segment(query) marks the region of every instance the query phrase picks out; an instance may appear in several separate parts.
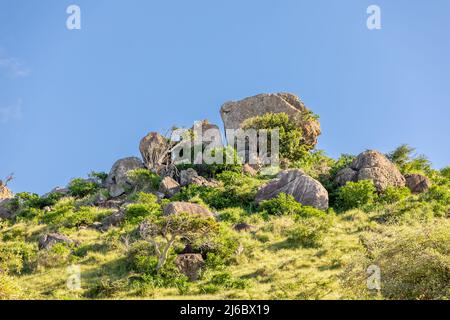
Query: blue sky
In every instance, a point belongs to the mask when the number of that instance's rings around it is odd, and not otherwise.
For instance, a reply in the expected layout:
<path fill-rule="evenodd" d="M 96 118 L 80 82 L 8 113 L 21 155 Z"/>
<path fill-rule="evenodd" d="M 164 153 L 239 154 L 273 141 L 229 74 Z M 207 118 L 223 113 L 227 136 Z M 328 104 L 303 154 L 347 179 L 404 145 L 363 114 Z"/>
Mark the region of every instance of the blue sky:
<path fill-rule="evenodd" d="M 116 159 L 138 154 L 139 140 L 149 131 L 167 131 L 172 125 L 189 126 L 196 120 L 206 119 L 221 125 L 219 109 L 224 102 L 266 92 L 291 92 L 299 95 L 309 108 L 320 115 L 323 133 L 317 146 L 335 158 L 342 153 L 356 154 L 368 148 L 388 152 L 403 143 L 408 143 L 430 158 L 437 168 L 449 165 L 450 111 L 450 2 L 446 0 L 422 1 L 348 0 L 344 1 L 254 0 L 209 1 L 77 0 L 0 0 L 0 178 L 15 172 L 16 179 L 11 185 L 13 190 L 43 193 L 78 176 L 84 176 L 92 170 L 108 171 Z M 371 4 L 380 5 L 382 14 L 382 30 L 369 31 L 366 26 L 366 9 Z M 66 9 L 72 3 L 81 7 L 82 29 L 69 31 L 66 27 Z"/>

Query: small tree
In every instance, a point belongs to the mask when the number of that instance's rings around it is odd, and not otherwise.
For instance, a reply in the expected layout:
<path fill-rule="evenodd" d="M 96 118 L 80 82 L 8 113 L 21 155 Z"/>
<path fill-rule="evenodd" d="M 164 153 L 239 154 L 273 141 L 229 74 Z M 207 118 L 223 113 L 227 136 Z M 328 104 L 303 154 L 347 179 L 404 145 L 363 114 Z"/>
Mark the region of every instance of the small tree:
<path fill-rule="evenodd" d="M 212 218 L 205 218 L 197 215 L 193 215 L 186 213 L 181 213 L 164 216 L 153 216 L 141 223 L 139 230 L 141 237 L 149 242 L 154 246 L 158 261 L 156 268 L 157 273 L 164 265 L 167 259 L 169 251 L 177 241 L 182 238 L 186 239 L 190 242 L 192 242 L 196 239 L 208 237 L 210 235 L 216 230 L 218 226 L 216 221 Z"/>

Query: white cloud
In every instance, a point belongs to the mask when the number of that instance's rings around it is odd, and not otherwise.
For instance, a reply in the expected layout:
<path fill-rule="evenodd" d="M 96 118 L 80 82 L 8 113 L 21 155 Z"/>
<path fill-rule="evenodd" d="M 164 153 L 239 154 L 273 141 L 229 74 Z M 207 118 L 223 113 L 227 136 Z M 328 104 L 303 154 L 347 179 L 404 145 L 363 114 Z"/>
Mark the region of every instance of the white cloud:
<path fill-rule="evenodd" d="M 11 76 L 16 77 L 25 77 L 29 75 L 30 71 L 29 69 L 25 67 L 23 63 L 18 59 L 13 57 L 6 57 L 0 56 L 0 69 L 2 70 Z"/>
<path fill-rule="evenodd" d="M 22 117 L 22 99 L 18 99 L 14 104 L 9 105 L 5 107 L 0 107 L 0 123 L 6 123 L 13 120 L 20 120 Z"/>

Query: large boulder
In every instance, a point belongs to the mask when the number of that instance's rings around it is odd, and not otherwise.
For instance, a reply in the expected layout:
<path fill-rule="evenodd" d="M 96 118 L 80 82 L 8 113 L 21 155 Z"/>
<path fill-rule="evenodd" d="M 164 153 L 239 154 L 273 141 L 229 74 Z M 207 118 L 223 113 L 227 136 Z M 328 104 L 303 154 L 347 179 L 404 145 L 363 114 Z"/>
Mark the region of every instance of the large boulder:
<path fill-rule="evenodd" d="M 131 183 L 128 177 L 127 173 L 132 170 L 144 168 L 142 161 L 136 157 L 130 157 L 128 158 L 120 159 L 114 164 L 106 180 L 105 184 L 108 189 L 111 196 L 113 197 L 117 197 L 125 193 L 127 185 L 131 187 Z"/>
<path fill-rule="evenodd" d="M 170 160 L 170 145 L 167 139 L 163 136 L 156 132 L 151 132 L 141 139 L 139 147 L 142 158 L 146 167 L 150 170 L 158 174 L 162 169 Z"/>
<path fill-rule="evenodd" d="M 258 190 L 255 200 L 259 203 L 265 200 L 275 198 L 278 194 L 283 193 L 294 196 L 293 197 L 301 204 L 314 207 L 323 210 L 328 209 L 328 192 L 318 181 L 307 175 L 302 171 L 297 169 L 293 169 L 280 172 L 277 177 L 277 178 L 270 181 Z"/>
<path fill-rule="evenodd" d="M 406 185 L 411 191 L 413 194 L 417 194 L 425 192 L 430 188 L 431 184 L 430 180 L 425 176 L 424 175 L 416 174 L 407 174 L 406 176 L 405 174 Z"/>
<path fill-rule="evenodd" d="M 175 264 L 181 273 L 187 276 L 190 281 L 194 281 L 198 280 L 200 273 L 201 269 L 204 265 L 204 261 L 201 254 L 189 253 L 184 254 L 179 254 L 175 260 Z"/>
<path fill-rule="evenodd" d="M 214 214 L 207 209 L 200 205 L 194 203 L 182 202 L 171 202 L 164 207 L 164 214 L 167 215 L 183 213 L 187 213 L 193 215 L 198 215 L 205 218 L 215 218 Z"/>
<path fill-rule="evenodd" d="M 318 120 L 309 116 L 310 112 L 301 100 L 295 95 L 288 93 L 277 93 L 275 94 L 262 94 L 247 98 L 243 100 L 239 101 L 228 102 L 223 105 L 220 110 L 225 129 L 237 129 L 241 128 L 244 121 L 250 118 L 270 113 L 285 113 L 302 129 L 303 135 L 303 142 L 312 147 L 316 146 L 318 137 L 321 133 L 320 124 Z"/>
<path fill-rule="evenodd" d="M 372 180 L 378 191 L 383 191 L 389 186 L 400 187 L 405 186 L 405 179 L 395 165 L 391 162 L 380 152 L 372 150 L 369 150 L 362 153 L 356 157 L 349 167 L 340 170 L 337 174 L 334 181 L 339 186 L 343 186 L 349 181 L 357 182 L 363 180 Z"/>
<path fill-rule="evenodd" d="M 39 240 L 38 244 L 38 248 L 41 250 L 47 250 L 52 248 L 55 244 L 60 243 L 68 244 L 69 245 L 74 243 L 74 241 L 67 237 L 61 234 L 55 233 L 50 233 L 42 236 Z"/>

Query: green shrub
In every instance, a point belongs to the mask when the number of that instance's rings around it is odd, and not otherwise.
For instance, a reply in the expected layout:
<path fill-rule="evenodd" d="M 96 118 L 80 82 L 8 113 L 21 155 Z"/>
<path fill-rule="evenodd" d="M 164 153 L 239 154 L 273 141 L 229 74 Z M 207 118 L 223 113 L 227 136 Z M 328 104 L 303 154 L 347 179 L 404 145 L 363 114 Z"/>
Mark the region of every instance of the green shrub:
<path fill-rule="evenodd" d="M 94 207 L 87 207 L 83 206 L 78 209 L 79 210 L 66 212 L 64 221 L 61 222 L 65 227 L 72 228 L 82 226 L 87 226 L 91 225 L 95 222 L 101 221 L 104 218 L 112 213 L 110 210 L 101 209 Z"/>
<path fill-rule="evenodd" d="M 141 192 L 136 195 L 138 203 L 129 204 L 126 208 L 125 213 L 125 217 L 128 222 L 135 224 L 141 222 L 144 218 L 149 216 L 161 214 L 161 206 L 157 202 L 157 197 L 152 194 L 148 194 Z"/>
<path fill-rule="evenodd" d="M 288 231 L 287 241 L 295 245 L 304 247 L 308 248 L 320 246 L 326 233 L 329 229 L 331 225 L 331 220 L 327 218 L 317 218 L 302 219 L 298 219 L 295 225 L 292 229 Z"/>
<path fill-rule="evenodd" d="M 247 214 L 246 214 L 245 210 L 239 207 L 234 207 L 236 208 L 227 208 L 223 210 L 219 213 L 219 217 L 220 221 L 235 223 L 241 222 Z"/>
<path fill-rule="evenodd" d="M 0 270 L 13 273 L 19 274 L 23 272 L 29 272 L 33 267 L 33 263 L 35 259 L 37 250 L 36 251 L 36 247 L 30 244 L 21 241 L 19 242 L 0 242 Z"/>
<path fill-rule="evenodd" d="M 304 206 L 295 200 L 295 199 L 292 195 L 288 195 L 284 193 L 280 193 L 275 198 L 263 201 L 260 205 L 260 210 L 264 212 L 264 211 L 270 215 L 297 215 L 303 217 L 325 216 L 325 212 L 315 208 L 307 206 Z"/>
<path fill-rule="evenodd" d="M 158 190 L 161 181 L 161 177 L 147 169 L 142 168 L 140 169 L 136 169 L 132 170 L 127 173 L 128 178 L 131 182 L 134 187 L 134 191 L 151 192 L 149 191 Z"/>
<path fill-rule="evenodd" d="M 37 266 L 41 268 L 54 268 L 66 265 L 69 261 L 71 253 L 71 249 L 67 244 L 61 243 L 55 243 L 50 249 L 46 250 L 42 250 L 38 252 L 37 257 Z"/>
<path fill-rule="evenodd" d="M 23 299 L 24 295 L 22 290 L 18 284 L 16 283 L 15 279 L 5 274 L 0 272 L 0 301 L 3 300 L 10 300 Z"/>
<path fill-rule="evenodd" d="M 70 182 L 68 187 L 70 195 L 77 198 L 82 198 L 88 195 L 91 195 L 95 193 L 100 187 L 100 185 L 94 181 L 82 179 L 81 178 L 77 178 L 75 179 L 74 179 Z"/>
<path fill-rule="evenodd" d="M 349 182 L 338 190 L 338 202 L 340 208 L 346 210 L 354 208 L 361 208 L 366 205 L 374 202 L 377 197 L 376 188 L 371 180 L 363 180 L 356 182 Z"/>
<path fill-rule="evenodd" d="M 270 141 L 271 131 L 275 129 L 279 129 L 279 146 L 280 158 L 285 158 L 292 161 L 296 161 L 306 156 L 309 150 L 313 149 L 314 146 L 309 145 L 304 142 L 302 129 L 293 121 L 289 119 L 288 115 L 285 113 L 268 113 L 262 116 L 259 116 L 248 119 L 242 125 L 243 129 L 255 129 L 257 130 L 266 129 L 268 133 L 268 153 L 271 145 Z"/>
<path fill-rule="evenodd" d="M 449 285 L 450 279 L 450 262 L 449 258 L 450 248 L 450 222 L 446 219 L 442 219 L 431 224 L 410 226 L 399 228 L 388 229 L 383 233 L 370 234 L 362 238 L 366 251 L 363 255 L 355 255 L 342 276 L 345 288 L 350 288 L 350 296 L 360 298 L 373 296 L 377 293 L 367 289 L 367 275 L 366 271 L 371 264 L 377 266 L 381 272 L 381 294 L 384 299 L 419 300 L 449 299 L 450 295 Z"/>
<path fill-rule="evenodd" d="M 382 203 L 391 204 L 402 200 L 406 198 L 411 195 L 411 192 L 409 188 L 405 187 L 396 187 L 388 186 L 380 195 L 378 200 Z"/>
<path fill-rule="evenodd" d="M 235 289 L 245 289 L 248 285 L 248 283 L 244 280 L 240 279 L 236 279 L 228 272 L 222 272 L 217 274 L 213 275 L 206 285 L 206 290 L 203 289 L 203 291 L 208 292 L 215 291 L 210 289 L 214 288 Z"/>

